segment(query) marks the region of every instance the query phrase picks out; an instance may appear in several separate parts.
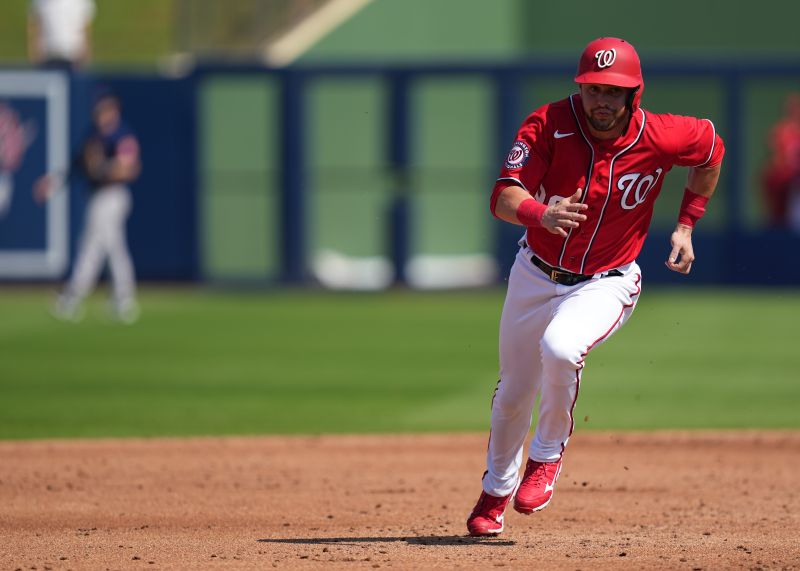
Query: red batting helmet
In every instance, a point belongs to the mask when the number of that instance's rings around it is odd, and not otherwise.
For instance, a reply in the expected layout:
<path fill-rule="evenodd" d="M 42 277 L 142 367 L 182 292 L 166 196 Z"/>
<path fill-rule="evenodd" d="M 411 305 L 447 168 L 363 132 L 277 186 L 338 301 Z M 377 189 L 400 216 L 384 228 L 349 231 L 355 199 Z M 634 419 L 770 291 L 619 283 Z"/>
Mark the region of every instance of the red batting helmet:
<path fill-rule="evenodd" d="M 638 109 L 644 87 L 639 56 L 631 44 L 619 38 L 603 37 L 590 42 L 584 50 L 579 61 L 577 73 L 574 79 L 576 83 L 582 84 L 589 83 L 611 85 L 635 89 L 631 104 L 632 110 Z"/>

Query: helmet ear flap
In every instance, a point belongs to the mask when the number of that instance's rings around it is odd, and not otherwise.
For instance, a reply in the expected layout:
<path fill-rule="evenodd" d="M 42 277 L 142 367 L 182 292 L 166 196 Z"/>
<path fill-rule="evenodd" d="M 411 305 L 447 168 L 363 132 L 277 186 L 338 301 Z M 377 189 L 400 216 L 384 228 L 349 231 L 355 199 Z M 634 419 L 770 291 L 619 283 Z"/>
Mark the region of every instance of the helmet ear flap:
<path fill-rule="evenodd" d="M 626 107 L 632 115 L 634 109 L 634 103 L 637 93 L 640 89 L 640 85 L 630 89 L 628 96 L 626 100 Z"/>

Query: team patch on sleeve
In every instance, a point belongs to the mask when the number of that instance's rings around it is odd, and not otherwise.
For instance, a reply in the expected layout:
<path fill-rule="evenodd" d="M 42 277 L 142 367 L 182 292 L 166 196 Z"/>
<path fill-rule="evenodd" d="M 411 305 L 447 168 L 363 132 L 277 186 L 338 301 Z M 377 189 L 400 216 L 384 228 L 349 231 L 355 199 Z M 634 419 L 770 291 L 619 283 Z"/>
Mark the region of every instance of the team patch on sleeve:
<path fill-rule="evenodd" d="M 521 140 L 516 140 L 512 146 L 508 154 L 505 165 L 506 168 L 511 170 L 520 168 L 526 164 L 529 158 L 530 150 L 527 144 Z"/>

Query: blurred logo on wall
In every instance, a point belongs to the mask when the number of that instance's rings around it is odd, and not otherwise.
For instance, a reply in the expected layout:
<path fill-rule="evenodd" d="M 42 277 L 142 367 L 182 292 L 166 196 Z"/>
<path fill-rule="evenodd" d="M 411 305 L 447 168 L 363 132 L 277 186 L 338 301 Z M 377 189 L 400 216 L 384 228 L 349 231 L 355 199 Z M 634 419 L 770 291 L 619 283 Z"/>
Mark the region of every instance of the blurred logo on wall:
<path fill-rule="evenodd" d="M 67 268 L 69 247 L 69 188 L 60 189 L 43 208 L 34 201 L 31 190 L 37 178 L 46 173 L 66 174 L 69 163 L 69 79 L 63 72 L 27 70 L 0 72 L 0 278 L 26 279 L 59 278 Z"/>
<path fill-rule="evenodd" d="M 6 102 L 0 100 L 0 218 L 4 218 L 9 211 L 14 191 L 14 174 L 19 168 L 24 159 L 25 153 L 33 139 L 35 135 L 35 130 L 33 120 L 23 124 L 16 110 Z"/>

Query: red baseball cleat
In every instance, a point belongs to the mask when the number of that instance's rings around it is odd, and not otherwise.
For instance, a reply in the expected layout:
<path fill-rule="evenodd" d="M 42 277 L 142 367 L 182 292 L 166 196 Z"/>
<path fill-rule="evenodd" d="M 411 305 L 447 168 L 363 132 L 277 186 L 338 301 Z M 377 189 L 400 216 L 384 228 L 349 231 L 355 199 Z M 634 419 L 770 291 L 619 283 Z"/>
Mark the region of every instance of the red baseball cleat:
<path fill-rule="evenodd" d="M 562 464 L 561 460 L 553 462 L 538 462 L 528 459 L 522 482 L 515 496 L 514 509 L 523 514 L 529 514 L 544 509 L 551 501 L 555 484 L 561 471 Z"/>
<path fill-rule="evenodd" d="M 467 527 L 471 536 L 492 536 L 500 534 L 504 528 L 504 512 L 513 494 L 513 493 L 503 497 L 496 497 L 483 492 L 482 493 L 467 521 Z"/>

